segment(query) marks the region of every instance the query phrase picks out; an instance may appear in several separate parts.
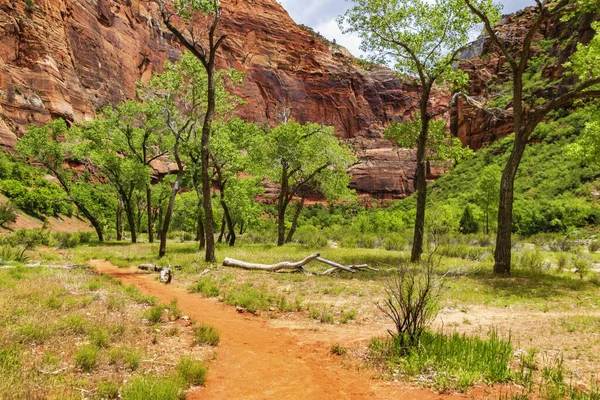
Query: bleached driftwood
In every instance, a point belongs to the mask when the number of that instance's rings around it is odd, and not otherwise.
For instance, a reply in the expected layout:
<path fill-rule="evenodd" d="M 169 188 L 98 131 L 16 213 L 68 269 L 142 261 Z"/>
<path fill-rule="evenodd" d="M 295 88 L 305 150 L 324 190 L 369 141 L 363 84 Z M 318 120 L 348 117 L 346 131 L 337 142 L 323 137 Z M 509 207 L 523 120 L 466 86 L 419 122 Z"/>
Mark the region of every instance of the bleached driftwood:
<path fill-rule="evenodd" d="M 327 259 L 322 258 L 318 253 L 309 256 L 298 262 L 294 262 L 286 261 L 271 265 L 265 264 L 250 263 L 230 258 L 226 258 L 223 262 L 223 266 L 240 268 L 248 270 L 261 270 L 271 272 L 276 272 L 282 270 L 300 271 L 307 272 L 304 266 L 313 261 L 317 261 L 333 267 L 318 275 L 328 275 L 336 271 L 341 270 L 352 273 L 364 269 L 368 269 L 374 271 L 378 271 L 377 269 L 369 267 L 367 264 L 352 266 L 346 266 Z"/>
<path fill-rule="evenodd" d="M 223 266 L 233 267 L 240 268 L 248 270 L 263 270 L 271 272 L 275 272 L 281 270 L 304 270 L 304 266 L 310 262 L 320 257 L 320 254 L 316 253 L 309 256 L 300 261 L 296 262 L 292 262 L 286 261 L 275 264 L 270 265 L 264 264 L 250 263 L 230 258 L 226 258 L 223 262 Z"/>

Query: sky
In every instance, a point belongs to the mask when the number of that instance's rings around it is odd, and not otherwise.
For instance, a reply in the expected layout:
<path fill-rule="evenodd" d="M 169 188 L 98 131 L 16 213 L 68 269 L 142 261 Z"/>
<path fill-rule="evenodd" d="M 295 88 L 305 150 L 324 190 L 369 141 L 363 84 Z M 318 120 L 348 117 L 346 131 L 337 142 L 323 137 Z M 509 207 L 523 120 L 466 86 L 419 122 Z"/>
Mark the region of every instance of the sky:
<path fill-rule="evenodd" d="M 296 23 L 309 26 L 327 38 L 331 40 L 335 39 L 337 43 L 347 48 L 354 56 L 364 56 L 364 53 L 359 49 L 360 43 L 360 39 L 355 35 L 346 35 L 342 34 L 335 20 L 337 16 L 343 13 L 351 6 L 351 2 L 344 0 L 278 0 L 285 8 Z M 504 6 L 503 13 L 508 14 L 535 3 L 534 0 L 501 0 Z"/>

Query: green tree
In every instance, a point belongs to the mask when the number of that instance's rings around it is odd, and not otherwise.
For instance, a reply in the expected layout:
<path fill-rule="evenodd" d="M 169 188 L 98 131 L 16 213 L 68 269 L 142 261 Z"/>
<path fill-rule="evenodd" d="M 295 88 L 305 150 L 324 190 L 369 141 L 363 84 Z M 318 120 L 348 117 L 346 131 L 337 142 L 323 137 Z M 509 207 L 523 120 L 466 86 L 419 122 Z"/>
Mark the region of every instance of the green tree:
<path fill-rule="evenodd" d="M 463 0 L 469 10 L 482 21 L 490 40 L 505 62 L 512 79 L 508 82 L 510 90 L 508 96 L 503 96 L 509 101 L 513 120 L 514 144 L 501 178 L 497 236 L 496 241 L 494 272 L 498 274 L 511 274 L 511 236 L 513 225 L 514 182 L 522 158 L 531 135 L 535 129 L 552 111 L 573 105 L 578 101 L 600 97 L 600 35 L 596 34 L 588 44 L 579 44 L 575 53 L 571 56 L 570 61 L 561 67 L 568 68 L 562 80 L 551 76 L 547 76 L 542 73 L 547 67 L 561 68 L 560 61 L 554 57 L 550 57 L 543 51 L 536 51 L 536 38 L 548 21 L 566 20 L 583 13 L 600 10 L 600 3 L 596 0 L 561 0 L 557 1 L 545 0 L 536 1 L 534 22 L 521 40 L 515 46 L 512 38 L 505 37 L 493 27 L 497 16 L 481 5 L 481 1 Z M 596 22 L 593 26 L 597 33 L 600 23 Z"/>
<path fill-rule="evenodd" d="M 23 136 L 17 143 L 16 150 L 31 163 L 41 164 L 50 174 L 56 178 L 70 200 L 93 226 L 100 242 L 104 241 L 104 230 L 106 223 L 103 217 L 101 203 L 95 195 L 94 187 L 84 180 L 72 169 L 67 166 L 67 156 L 69 145 L 66 141 L 68 134 L 68 128 L 64 120 L 57 119 L 41 127 L 31 126 L 28 131 L 27 135 Z"/>
<path fill-rule="evenodd" d="M 361 37 L 363 50 L 376 53 L 382 61 L 392 59 L 397 70 L 404 75 L 416 77 L 416 81 L 421 87 L 417 118 L 419 130 L 416 140 L 417 174 L 417 205 L 414 236 L 411 258 L 414 262 L 419 260 L 423 252 L 425 216 L 427 189 L 426 175 L 428 142 L 432 122 L 446 111 L 433 109 L 430 100 L 437 84 L 457 83 L 464 82 L 464 75 L 452 68 L 462 48 L 469 42 L 470 32 L 475 27 L 476 19 L 465 7 L 461 0 L 354 0 L 354 6 L 338 19 L 338 23 L 345 32 L 357 33 Z M 486 12 L 495 10 L 490 0 L 486 0 Z"/>
<path fill-rule="evenodd" d="M 201 145 L 200 143 L 202 193 L 205 222 L 205 234 L 206 242 L 205 261 L 210 262 L 216 261 L 213 225 L 213 217 L 211 197 L 211 183 L 209 173 L 209 147 L 212 124 L 215 117 L 217 102 L 217 90 L 216 55 L 226 38 L 226 35 L 218 35 L 217 30 L 221 16 L 221 6 L 219 0 L 177 0 L 172 3 L 172 8 L 165 0 L 155 0 L 159 6 L 163 22 L 185 48 L 199 60 L 206 72 L 206 81 L 207 85 L 205 114 L 202 126 Z M 196 20 L 201 16 L 209 19 L 208 23 Z M 183 25 L 182 29 L 176 27 Z M 181 25 L 176 24 L 181 21 Z"/>
<path fill-rule="evenodd" d="M 471 206 L 467 204 L 462 215 L 459 225 L 459 232 L 463 234 L 471 234 L 479 232 L 479 225 L 473 214 Z"/>
<path fill-rule="evenodd" d="M 151 169 L 132 157 L 126 157 L 123 153 L 122 143 L 112 139 L 121 136 L 127 129 L 134 129 L 135 121 L 125 117 L 125 109 L 108 109 L 94 120 L 86 123 L 72 131 L 76 142 L 72 149 L 72 154 L 78 159 L 87 164 L 92 164 L 107 181 L 111 184 L 118 196 L 126 216 L 132 243 L 137 243 L 136 217 L 137 207 L 135 200 L 136 191 L 144 190 L 150 182 L 151 174 Z M 120 210 L 117 210 L 117 233 L 119 230 L 119 218 Z"/>
<path fill-rule="evenodd" d="M 501 169 L 497 165 L 493 164 L 485 167 L 481 172 L 479 179 L 476 195 L 476 202 L 484 213 L 485 223 L 485 234 L 489 234 L 489 226 L 490 216 L 497 210 L 499 199 L 499 190 L 501 175 Z"/>
<path fill-rule="evenodd" d="M 260 155 L 261 159 L 254 159 L 253 164 L 256 169 L 263 168 L 262 174 L 270 180 L 280 186 L 277 203 L 278 237 L 277 243 L 280 247 L 286 242 L 286 236 L 285 217 L 287 208 L 294 198 L 301 197 L 297 209 L 293 218 L 291 230 L 295 230 L 298 218 L 309 190 L 323 194 L 327 200 L 350 198 L 353 193 L 348 189 L 349 181 L 348 168 L 355 163 L 356 159 L 349 147 L 340 144 L 338 138 L 333 135 L 333 128 L 314 124 L 301 125 L 295 122 L 288 122 L 269 130 L 264 137 L 264 142 L 254 151 L 254 156 Z"/>
<path fill-rule="evenodd" d="M 151 164 L 156 160 L 166 155 L 170 146 L 170 139 L 160 114 L 160 108 L 151 102 L 143 103 L 136 101 L 127 101 L 114 108 L 108 107 L 103 110 L 104 117 L 113 121 L 122 120 L 117 126 L 122 126 L 124 129 L 114 129 L 111 136 L 115 150 L 127 158 L 131 158 L 137 161 L 141 166 L 151 168 Z M 153 242 L 152 186 L 148 179 L 145 189 L 145 205 L 147 220 L 147 228 L 149 243 Z M 137 231 L 141 229 L 139 222 L 142 218 L 142 213 L 138 211 L 138 222 Z M 144 203 L 140 198 L 137 203 Z"/>

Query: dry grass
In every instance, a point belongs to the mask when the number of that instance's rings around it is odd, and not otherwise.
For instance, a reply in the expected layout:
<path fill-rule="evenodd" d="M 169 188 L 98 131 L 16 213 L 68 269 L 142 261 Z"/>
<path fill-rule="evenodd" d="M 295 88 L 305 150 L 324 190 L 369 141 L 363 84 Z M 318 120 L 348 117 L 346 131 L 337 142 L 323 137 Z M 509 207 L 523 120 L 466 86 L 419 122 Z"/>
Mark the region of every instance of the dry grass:
<path fill-rule="evenodd" d="M 90 270 L 63 270 L 23 267 L 0 270 L 0 377 L 0 398 L 63 399 L 99 398 L 119 391 L 124 381 L 150 373 L 168 375 L 175 372 L 175 367 L 183 355 L 202 360 L 212 357 L 212 349 L 193 345 L 192 323 L 181 319 L 170 321 L 165 317 L 153 324 L 146 320 L 153 301 L 130 288 L 125 288 L 111 279 L 94 275 Z"/>

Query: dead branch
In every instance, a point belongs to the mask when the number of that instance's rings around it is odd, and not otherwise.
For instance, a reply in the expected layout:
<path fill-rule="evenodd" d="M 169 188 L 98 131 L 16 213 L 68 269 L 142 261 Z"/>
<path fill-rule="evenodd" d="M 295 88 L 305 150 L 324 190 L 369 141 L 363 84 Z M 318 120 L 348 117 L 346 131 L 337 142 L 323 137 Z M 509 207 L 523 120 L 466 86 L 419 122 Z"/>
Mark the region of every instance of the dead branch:
<path fill-rule="evenodd" d="M 318 253 L 309 256 L 302 260 L 297 262 L 292 262 L 286 261 L 271 265 L 263 264 L 250 263 L 238 260 L 227 258 L 223 261 L 223 266 L 234 267 L 249 270 L 261 270 L 271 272 L 276 272 L 282 270 L 302 271 L 307 272 L 304 266 L 313 261 L 317 261 L 333 267 L 321 273 L 316 273 L 319 275 L 328 275 L 340 270 L 352 273 L 362 270 L 367 269 L 374 271 L 378 271 L 377 269 L 370 267 L 366 264 L 346 266 L 327 259 L 322 258 Z"/>

